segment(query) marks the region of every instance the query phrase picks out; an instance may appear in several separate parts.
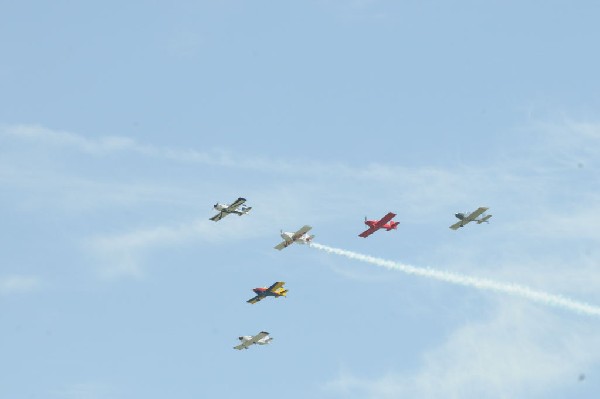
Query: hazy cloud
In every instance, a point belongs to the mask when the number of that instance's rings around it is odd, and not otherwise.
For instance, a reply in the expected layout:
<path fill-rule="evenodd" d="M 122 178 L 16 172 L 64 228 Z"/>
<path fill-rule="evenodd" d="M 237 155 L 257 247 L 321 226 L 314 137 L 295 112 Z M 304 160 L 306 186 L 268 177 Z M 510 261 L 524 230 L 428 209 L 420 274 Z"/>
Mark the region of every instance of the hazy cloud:
<path fill-rule="evenodd" d="M 0 277 L 0 295 L 6 295 L 26 293 L 32 292 L 37 290 L 41 287 L 41 282 L 39 278 L 35 276 L 13 275 L 8 276 Z"/>
<path fill-rule="evenodd" d="M 530 307 L 516 306 L 510 301 L 503 301 L 495 315 L 489 320 L 467 323 L 449 336 L 444 344 L 424 354 L 421 365 L 416 371 L 398 372 L 391 371 L 376 378 L 359 377 L 346 370 L 324 386 L 326 390 L 352 397 L 369 398 L 386 398 L 409 397 L 429 399 L 446 398 L 488 398 L 543 397 L 557 387 L 576 383 L 579 372 L 600 361 L 600 340 L 591 327 L 580 325 L 567 325 L 559 318 Z"/>

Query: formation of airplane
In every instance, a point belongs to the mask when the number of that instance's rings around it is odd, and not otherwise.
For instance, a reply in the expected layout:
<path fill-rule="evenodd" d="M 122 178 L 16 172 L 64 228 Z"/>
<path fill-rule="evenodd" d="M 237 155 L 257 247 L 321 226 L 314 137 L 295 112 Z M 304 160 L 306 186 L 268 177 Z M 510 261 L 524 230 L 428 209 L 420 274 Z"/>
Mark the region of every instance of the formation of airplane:
<path fill-rule="evenodd" d="M 464 213 L 456 213 L 454 216 L 460 220 L 448 228 L 455 230 L 473 221 L 477 221 L 477 224 L 485 223 L 489 223 L 489 219 L 493 216 L 491 215 L 485 215 L 485 212 L 490 208 L 484 207 L 479 207 L 478 209 L 467 215 Z M 479 215 L 482 217 L 478 219 Z"/>
<path fill-rule="evenodd" d="M 389 213 L 379 220 L 368 220 L 365 216 L 365 224 L 370 228 L 363 232 L 358 236 L 365 238 L 372 234 L 376 231 L 383 228 L 389 231 L 393 229 L 395 230 L 400 223 L 401 222 L 396 222 L 391 220 L 397 215 L 389 211 Z"/>
<path fill-rule="evenodd" d="M 313 227 L 306 225 L 294 233 L 281 231 L 281 237 L 285 240 L 273 248 L 280 250 L 287 247 L 293 243 L 304 244 L 310 244 L 315 236 L 307 234 Z"/>
<path fill-rule="evenodd" d="M 274 338 L 270 337 L 268 332 L 263 331 L 254 336 L 241 336 L 237 338 L 242 342 L 240 344 L 234 347 L 234 349 L 240 350 L 244 349 L 248 349 L 249 346 L 256 344 L 261 345 L 265 345 L 270 343 Z"/>
<path fill-rule="evenodd" d="M 230 214 L 236 214 L 240 216 L 244 215 L 249 212 L 253 208 L 244 205 L 246 199 L 240 197 L 230 205 L 217 203 L 213 206 L 215 210 L 219 211 L 219 213 L 211 218 L 209 219 L 216 222 L 220 220 L 226 216 Z"/>
<path fill-rule="evenodd" d="M 307 233 L 313 228 L 307 224 L 295 232 L 285 232 L 281 231 L 281 236 L 284 240 L 273 248 L 280 250 L 289 246 L 294 243 L 310 245 L 315 236 Z M 392 212 L 388 212 L 385 216 L 378 220 L 369 220 L 365 217 L 364 223 L 368 226 L 368 229 L 358 235 L 364 239 L 380 229 L 384 229 L 388 231 L 395 230 L 400 223 L 392 220 L 397 215 Z M 228 215 L 233 213 L 241 216 L 249 212 L 252 208 L 244 205 L 246 200 L 240 197 L 230 205 L 216 203 L 213 208 L 220 212 L 209 220 L 218 221 Z M 470 213 L 456 213 L 455 216 L 460 220 L 449 228 L 455 230 L 471 222 L 477 222 L 477 224 L 488 223 L 492 215 L 484 215 L 489 208 L 485 207 L 481 207 Z M 254 304 L 269 296 L 278 297 L 287 295 L 288 290 L 284 288 L 285 282 L 276 282 L 269 287 L 264 287 L 254 288 L 253 292 L 257 295 L 246 301 L 251 304 Z M 263 345 L 269 344 L 273 339 L 267 331 L 262 331 L 254 336 L 239 336 L 240 344 L 233 348 L 238 350 L 247 349 L 250 345 Z"/>
<path fill-rule="evenodd" d="M 276 282 L 269 287 L 254 288 L 253 290 L 256 294 L 256 296 L 246 301 L 251 304 L 254 304 L 269 296 L 278 297 L 287 295 L 288 290 L 283 288 L 285 282 Z"/>

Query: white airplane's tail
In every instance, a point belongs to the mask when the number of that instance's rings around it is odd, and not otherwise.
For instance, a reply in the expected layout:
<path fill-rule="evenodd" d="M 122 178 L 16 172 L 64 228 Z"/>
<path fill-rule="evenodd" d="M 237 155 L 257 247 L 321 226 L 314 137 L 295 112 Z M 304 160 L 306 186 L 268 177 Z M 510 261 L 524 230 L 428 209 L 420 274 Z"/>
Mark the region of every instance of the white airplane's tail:
<path fill-rule="evenodd" d="M 270 343 L 273 339 L 272 337 L 268 336 L 257 342 L 260 345 L 265 345 L 270 344 Z"/>

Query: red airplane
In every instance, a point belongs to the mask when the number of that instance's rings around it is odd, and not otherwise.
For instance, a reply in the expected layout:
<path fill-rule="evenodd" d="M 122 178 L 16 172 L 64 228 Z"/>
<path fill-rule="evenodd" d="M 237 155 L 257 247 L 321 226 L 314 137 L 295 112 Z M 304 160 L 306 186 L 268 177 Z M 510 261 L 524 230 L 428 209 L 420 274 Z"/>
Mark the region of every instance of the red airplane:
<path fill-rule="evenodd" d="M 389 211 L 389 213 L 379 220 L 368 220 L 365 216 L 365 224 L 370 228 L 363 232 L 358 236 L 365 238 L 367 237 L 379 229 L 383 228 L 389 231 L 393 229 L 395 230 L 400 223 L 398 222 L 390 221 L 397 215 Z"/>

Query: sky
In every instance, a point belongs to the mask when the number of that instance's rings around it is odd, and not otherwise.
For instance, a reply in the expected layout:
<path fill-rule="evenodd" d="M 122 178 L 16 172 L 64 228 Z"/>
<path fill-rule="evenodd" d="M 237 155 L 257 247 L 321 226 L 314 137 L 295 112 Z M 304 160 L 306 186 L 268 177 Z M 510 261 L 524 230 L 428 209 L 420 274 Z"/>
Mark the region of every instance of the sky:
<path fill-rule="evenodd" d="M 274 251 L 280 233 L 311 224 L 316 243 L 403 264 L 522 286 L 599 308 L 600 304 L 600 93 L 597 17 L 600 5 L 592 1 L 459 1 L 311 0 L 300 2 L 222 0 L 163 2 L 0 2 L 0 243 L 0 397 L 57 399 L 188 398 L 276 395 L 288 398 L 597 398 L 600 394 L 600 317 L 519 296 L 408 274 L 302 245 Z M 491 223 L 450 230 L 455 214 L 481 206 L 490 207 Z M 359 239 L 365 216 L 374 219 L 395 211 L 399 229 Z M 212 223 L 213 204 L 233 201 L 244 196 L 253 211 Z M 288 297 L 247 304 L 254 288 L 268 285 L 285 280 Z M 235 351 L 239 336 L 268 331 L 274 339 L 270 345 Z"/>

